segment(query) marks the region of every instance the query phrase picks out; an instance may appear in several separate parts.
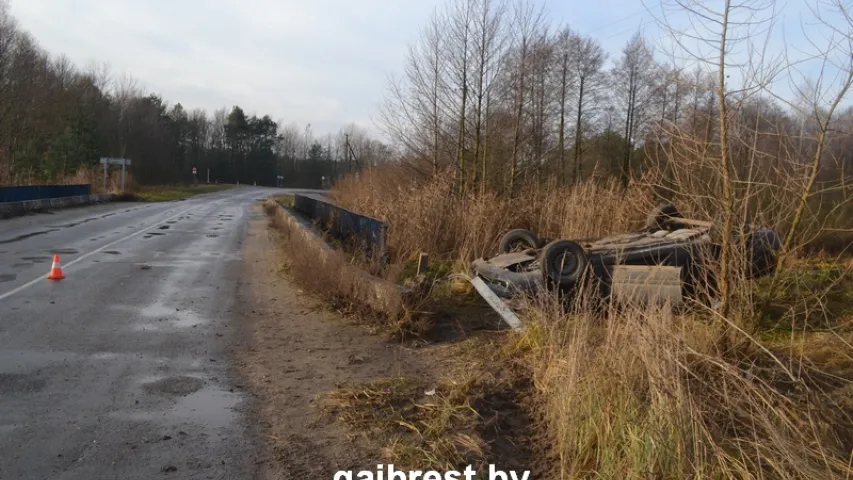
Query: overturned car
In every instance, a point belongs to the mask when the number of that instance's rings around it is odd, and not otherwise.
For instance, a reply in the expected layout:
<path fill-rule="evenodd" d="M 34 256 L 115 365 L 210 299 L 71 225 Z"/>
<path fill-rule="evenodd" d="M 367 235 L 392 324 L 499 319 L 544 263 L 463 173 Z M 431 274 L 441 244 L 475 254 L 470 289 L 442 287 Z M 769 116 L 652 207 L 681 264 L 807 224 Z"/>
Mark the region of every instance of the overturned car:
<path fill-rule="evenodd" d="M 498 297 L 510 298 L 520 293 L 533 294 L 544 289 L 573 295 L 581 284 L 589 286 L 599 300 L 628 299 L 647 303 L 655 299 L 680 303 L 684 298 L 693 297 L 701 293 L 713 296 L 716 284 L 712 267 L 719 257 L 721 241 L 719 223 L 683 218 L 675 207 L 669 204 L 657 206 L 642 230 L 600 238 L 577 240 L 546 240 L 527 230 L 512 230 L 501 238 L 498 255 L 488 259 L 480 258 L 471 264 L 472 269 Z M 781 243 L 776 232 L 758 225 L 740 229 L 734 240 L 744 247 L 744 272 L 750 279 L 773 273 Z"/>

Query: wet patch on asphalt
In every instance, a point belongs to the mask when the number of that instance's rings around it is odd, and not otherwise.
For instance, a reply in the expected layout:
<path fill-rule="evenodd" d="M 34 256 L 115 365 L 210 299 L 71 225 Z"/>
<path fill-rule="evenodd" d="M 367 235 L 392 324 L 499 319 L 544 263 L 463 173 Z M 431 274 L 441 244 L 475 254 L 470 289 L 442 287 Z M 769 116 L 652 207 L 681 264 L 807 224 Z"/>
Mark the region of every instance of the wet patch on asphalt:
<path fill-rule="evenodd" d="M 170 229 L 170 226 L 168 225 L 164 225 L 157 228 L 160 230 L 166 230 Z"/>
<path fill-rule="evenodd" d="M 53 229 L 44 230 L 22 235 L 8 239 L 0 240 L 0 244 L 7 244 L 16 242 L 30 238 L 35 236 L 47 234 L 53 232 L 60 230 L 53 227 Z"/>
<path fill-rule="evenodd" d="M 45 250 L 45 251 L 54 255 L 56 254 L 63 255 L 72 255 L 77 254 L 80 252 L 78 250 L 69 248 L 62 248 L 64 249 L 59 249 Z"/>
<path fill-rule="evenodd" d="M 22 257 L 21 260 L 22 260 L 33 263 L 45 263 L 51 260 L 51 258 L 47 256 L 29 256 L 27 257 Z"/>
<path fill-rule="evenodd" d="M 33 375 L 23 374 L 0 373 L 0 394 L 13 394 L 32 393 L 41 390 L 45 387 L 46 383 L 44 379 L 37 378 Z"/>
<path fill-rule="evenodd" d="M 195 377 L 183 376 L 174 376 L 144 384 L 142 389 L 149 393 L 173 395 L 186 396 L 201 390 L 204 386 L 204 380 Z"/>
<path fill-rule="evenodd" d="M 189 421 L 211 431 L 226 427 L 232 422 L 236 414 L 235 409 L 242 399 L 239 393 L 234 393 L 209 386 L 184 396 L 180 394 L 171 394 L 171 396 L 181 396 L 174 406 L 168 410 L 138 411 L 114 414 L 112 415 L 137 421 L 149 421 L 160 422 L 166 425 L 172 425 L 176 422 Z"/>
<path fill-rule="evenodd" d="M 147 332 L 159 332 L 169 329 L 184 329 L 197 328 L 206 325 L 210 323 L 210 319 L 202 317 L 192 310 L 167 307 L 159 303 L 157 303 L 141 309 L 139 312 L 143 317 L 150 319 L 150 321 L 137 323 L 132 327 L 134 331 Z M 151 264 L 144 264 L 150 268 Z M 155 266 L 163 266 L 156 263 Z M 168 266 L 174 266 L 170 264 Z"/>
<path fill-rule="evenodd" d="M 13 281 L 17 278 L 17 274 L 0 274 L 0 283 L 4 283 L 8 282 Z"/>
<path fill-rule="evenodd" d="M 109 255 L 121 255 L 121 253 L 117 251 L 111 250 L 107 251 L 105 251 L 102 253 Z"/>
<path fill-rule="evenodd" d="M 96 220 L 105 218 L 116 215 L 115 213 L 112 213 L 101 216 L 95 217 L 91 217 L 78 222 L 66 224 L 58 225 L 50 225 L 50 227 L 61 228 L 70 228 Z"/>
<path fill-rule="evenodd" d="M 209 234 L 205 236 L 208 238 L 218 238 L 219 235 L 215 234 Z"/>

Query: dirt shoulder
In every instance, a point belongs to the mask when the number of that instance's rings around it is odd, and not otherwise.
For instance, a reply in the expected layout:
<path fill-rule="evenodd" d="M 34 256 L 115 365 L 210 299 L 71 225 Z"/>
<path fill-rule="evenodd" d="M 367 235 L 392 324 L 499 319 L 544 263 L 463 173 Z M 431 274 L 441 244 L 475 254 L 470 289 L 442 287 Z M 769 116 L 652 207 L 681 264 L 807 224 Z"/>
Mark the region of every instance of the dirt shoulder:
<path fill-rule="evenodd" d="M 386 339 L 327 311 L 319 300 L 302 292 L 280 269 L 284 261 L 264 218 L 251 220 L 244 243 L 243 280 L 238 292 L 249 347 L 235 354 L 238 373 L 256 400 L 258 424 L 256 428 L 266 448 L 261 453 L 261 477 L 278 479 L 331 478 L 337 470 L 362 469 L 381 462 L 379 448 L 361 436 L 349 431 L 321 412 L 317 395 L 333 391 L 341 384 L 368 382 L 379 378 L 406 377 L 428 378 L 433 372 L 423 368 L 411 349 L 389 343 Z"/>

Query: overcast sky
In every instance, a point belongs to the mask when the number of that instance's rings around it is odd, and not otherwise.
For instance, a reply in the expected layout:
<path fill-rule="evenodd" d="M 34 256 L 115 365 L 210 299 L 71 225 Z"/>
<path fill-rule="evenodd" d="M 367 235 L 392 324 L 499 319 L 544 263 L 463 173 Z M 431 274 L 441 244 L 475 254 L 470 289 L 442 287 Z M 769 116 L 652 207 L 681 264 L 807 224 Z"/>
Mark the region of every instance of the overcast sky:
<path fill-rule="evenodd" d="M 375 131 L 373 120 L 387 84 L 387 76 L 402 69 L 408 43 L 417 37 L 418 28 L 428 21 L 431 11 L 445 0 L 11 0 L 12 15 L 52 54 L 64 53 L 80 67 L 92 61 L 109 63 L 114 74 L 130 73 L 149 91 L 159 93 L 171 103 L 180 102 L 187 108 L 213 109 L 241 105 L 248 113 L 265 114 L 285 123 L 296 122 L 302 127 L 309 122 L 317 135 L 336 130 L 350 121 Z M 614 57 L 634 31 L 642 27 L 649 35 L 657 36 L 656 27 L 640 0 L 603 0 L 583 1 L 553 0 L 547 6 L 552 23 L 567 22 L 573 29 L 596 37 Z M 802 2 L 794 0 L 794 7 L 784 8 L 789 23 L 797 24 Z"/>

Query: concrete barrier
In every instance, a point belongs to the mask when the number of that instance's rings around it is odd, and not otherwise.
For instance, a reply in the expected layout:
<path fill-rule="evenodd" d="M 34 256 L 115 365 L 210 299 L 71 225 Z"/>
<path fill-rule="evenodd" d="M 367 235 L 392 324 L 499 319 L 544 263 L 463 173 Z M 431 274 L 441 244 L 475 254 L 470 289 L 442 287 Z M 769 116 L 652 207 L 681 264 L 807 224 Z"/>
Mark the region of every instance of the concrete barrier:
<path fill-rule="evenodd" d="M 82 195 L 56 198 L 38 199 L 14 202 L 6 202 L 0 203 L 0 218 L 6 218 L 23 215 L 32 212 L 46 211 L 47 210 L 105 202 L 110 201 L 114 198 L 115 194 L 96 194 L 94 195 Z"/>
<path fill-rule="evenodd" d="M 354 302 L 384 315 L 389 319 L 397 319 L 406 312 L 406 303 L 411 292 L 400 286 L 372 275 L 364 269 L 350 264 L 344 256 L 327 244 L 325 240 L 313 230 L 314 226 L 310 221 L 288 211 L 285 207 L 271 200 L 267 200 L 264 204 L 274 208 L 272 213 L 279 221 L 284 232 L 296 236 L 297 245 L 301 248 L 298 255 L 308 255 L 317 265 L 318 276 L 324 273 L 336 272 L 333 277 L 325 279 L 330 287 Z"/>
<path fill-rule="evenodd" d="M 294 210 L 316 223 L 319 227 L 341 241 L 355 241 L 368 253 L 384 264 L 388 260 L 387 239 L 387 225 L 383 222 L 374 218 L 352 212 L 337 205 L 322 195 L 310 194 L 295 194 L 294 199 Z"/>
<path fill-rule="evenodd" d="M 76 185 L 45 185 L 23 186 L 12 186 L 0 187 L 0 203 L 21 202 L 27 201 L 71 197 L 89 196 L 91 193 L 91 184 L 80 184 Z"/>

